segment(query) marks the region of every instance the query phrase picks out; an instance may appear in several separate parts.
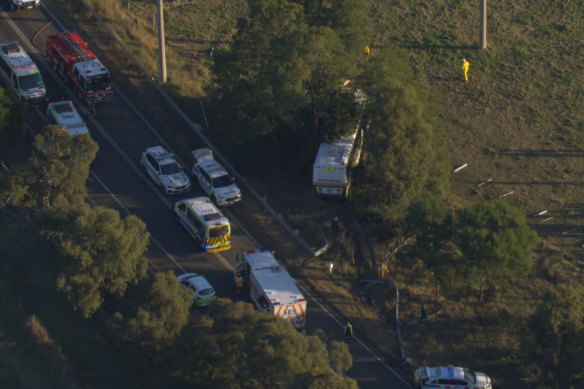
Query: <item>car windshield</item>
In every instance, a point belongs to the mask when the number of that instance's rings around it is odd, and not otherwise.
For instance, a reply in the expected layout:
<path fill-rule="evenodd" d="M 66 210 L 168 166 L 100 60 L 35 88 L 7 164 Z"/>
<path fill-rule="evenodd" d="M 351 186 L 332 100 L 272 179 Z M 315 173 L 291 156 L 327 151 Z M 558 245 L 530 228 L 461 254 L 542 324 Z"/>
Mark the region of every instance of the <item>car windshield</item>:
<path fill-rule="evenodd" d="M 20 89 L 30 89 L 43 86 L 43 81 L 41 76 L 40 73 L 35 73 L 33 74 L 26 75 L 20 76 L 18 78 L 18 82 Z"/>
<path fill-rule="evenodd" d="M 178 162 L 172 162 L 172 163 L 161 165 L 160 170 L 161 168 L 161 174 L 164 175 L 170 175 L 178 173 L 182 170 Z"/>
<path fill-rule="evenodd" d="M 232 184 L 234 181 L 232 176 L 228 174 L 220 176 L 219 176 L 212 179 L 212 185 L 214 188 L 218 188 L 225 187 Z"/>
<path fill-rule="evenodd" d="M 476 382 L 476 378 L 474 372 L 471 371 L 467 369 L 464 369 L 464 376 L 466 381 L 474 385 Z"/>
<path fill-rule="evenodd" d="M 97 90 L 102 90 L 106 88 L 111 82 L 109 73 L 105 74 L 104 74 L 92 76 L 87 78 L 86 81 L 86 85 L 87 89 L 92 91 Z"/>
<path fill-rule="evenodd" d="M 209 237 L 221 237 L 227 235 L 229 232 L 229 227 L 226 225 L 225 225 L 218 227 L 214 227 L 209 230 Z"/>
<path fill-rule="evenodd" d="M 202 289 L 199 293 L 199 295 L 203 297 L 215 295 L 213 294 L 215 293 L 213 288 L 204 288 L 206 289 Z"/>

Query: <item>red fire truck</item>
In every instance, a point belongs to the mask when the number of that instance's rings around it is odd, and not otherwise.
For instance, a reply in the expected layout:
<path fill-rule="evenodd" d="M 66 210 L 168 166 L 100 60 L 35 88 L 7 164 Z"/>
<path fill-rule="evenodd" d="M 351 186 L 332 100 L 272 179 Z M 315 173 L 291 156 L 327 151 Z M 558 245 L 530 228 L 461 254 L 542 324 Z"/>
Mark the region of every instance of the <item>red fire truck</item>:
<path fill-rule="evenodd" d="M 47 60 L 52 66 L 55 71 L 63 76 L 66 81 L 70 83 L 75 93 L 83 100 L 87 103 L 93 104 L 110 100 L 113 95 L 113 91 L 110 74 L 106 67 L 101 63 L 94 53 L 76 32 L 68 31 L 52 34 L 47 38 L 46 47 L 46 54 Z"/>

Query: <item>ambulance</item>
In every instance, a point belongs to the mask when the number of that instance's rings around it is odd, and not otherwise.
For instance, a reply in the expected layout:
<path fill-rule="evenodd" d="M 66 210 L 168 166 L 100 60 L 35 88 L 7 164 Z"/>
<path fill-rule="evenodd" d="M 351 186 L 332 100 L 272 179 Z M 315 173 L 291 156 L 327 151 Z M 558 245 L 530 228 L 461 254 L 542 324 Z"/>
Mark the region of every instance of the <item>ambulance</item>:
<path fill-rule="evenodd" d="M 175 203 L 173 208 L 180 222 L 185 228 L 189 234 L 199 241 L 203 250 L 210 252 L 219 252 L 231 249 L 231 237 L 230 224 L 228 220 L 211 201 L 208 197 L 197 197 L 181 200 Z"/>
<path fill-rule="evenodd" d="M 307 301 L 286 269 L 279 264 L 270 250 L 264 249 L 254 249 L 245 251 L 237 255 L 237 263 L 235 268 L 234 277 L 243 276 L 244 285 L 249 292 L 250 298 L 258 310 L 265 311 L 289 321 L 297 329 L 303 329 L 305 325 Z"/>
<path fill-rule="evenodd" d="M 0 44 L 0 66 L 3 71 L 3 77 L 7 84 L 18 96 L 22 100 L 33 103 L 37 103 L 46 98 L 46 88 L 40 72 L 37 66 L 16 40 L 8 43 Z"/>

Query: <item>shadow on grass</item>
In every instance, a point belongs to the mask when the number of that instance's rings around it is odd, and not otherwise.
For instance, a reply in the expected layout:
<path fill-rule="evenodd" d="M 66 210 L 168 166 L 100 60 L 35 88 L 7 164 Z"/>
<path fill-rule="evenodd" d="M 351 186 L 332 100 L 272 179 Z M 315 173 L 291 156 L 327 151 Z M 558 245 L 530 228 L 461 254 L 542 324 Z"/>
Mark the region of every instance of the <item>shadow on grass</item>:
<path fill-rule="evenodd" d="M 580 150 L 544 150 L 526 149 L 524 150 L 502 150 L 495 153 L 495 155 L 504 156 L 518 156 L 541 157 L 567 157 L 580 158 L 584 157 L 584 151 Z"/>

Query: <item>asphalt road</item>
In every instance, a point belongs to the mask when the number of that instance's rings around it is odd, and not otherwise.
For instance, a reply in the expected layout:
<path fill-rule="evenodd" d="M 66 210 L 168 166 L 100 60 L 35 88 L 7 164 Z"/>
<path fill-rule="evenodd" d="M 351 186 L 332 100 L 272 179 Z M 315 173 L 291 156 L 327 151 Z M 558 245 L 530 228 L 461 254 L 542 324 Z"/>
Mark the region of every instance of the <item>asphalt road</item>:
<path fill-rule="evenodd" d="M 157 127 L 148 120 L 148 107 L 135 108 L 129 97 L 117 89 L 113 101 L 98 107 L 95 117 L 78 106 L 89 126 L 92 138 L 98 142 L 100 148 L 93 166 L 88 184 L 90 202 L 118 209 L 122 214 L 130 213 L 138 216 L 145 222 L 152 237 L 147 256 L 154 270 L 171 270 L 177 274 L 193 271 L 205 275 L 216 289 L 218 295 L 235 299 L 236 295 L 231 271 L 235 263 L 236 254 L 245 249 L 259 247 L 265 236 L 253 236 L 236 218 L 237 209 L 225 210 L 232 223 L 232 249 L 223 253 L 212 254 L 203 252 L 176 220 L 170 208 L 172 203 L 179 198 L 204 195 L 197 182 L 193 181 L 193 189 L 185 195 L 170 197 L 164 194 L 139 170 L 139 156 L 145 148 L 168 142 L 155 131 Z M 18 40 L 40 67 L 51 102 L 61 99 L 64 84 L 48 66 L 43 56 L 45 37 L 56 31 L 56 22 L 38 33 L 51 19 L 48 1 L 41 8 L 27 11 L 2 12 L 0 24 L 0 42 Z M 360 341 L 357 333 L 357 337 L 350 346 L 354 364 L 348 375 L 357 380 L 361 388 L 401 388 L 409 387 L 400 369 L 392 367 Z M 321 301 L 304 288 L 308 302 L 307 325 L 306 331 L 309 335 L 317 329 L 321 330 L 329 340 L 341 338 L 342 321 Z M 39 131 L 46 123 L 44 119 L 44 105 L 30 111 L 28 123 L 34 131 Z M 192 161 L 183 161 L 184 167 L 189 167 Z M 34 34 L 37 47 L 31 44 Z M 179 126 L 176 131 L 188 131 Z M 170 115 L 169 124 L 175 123 Z"/>

